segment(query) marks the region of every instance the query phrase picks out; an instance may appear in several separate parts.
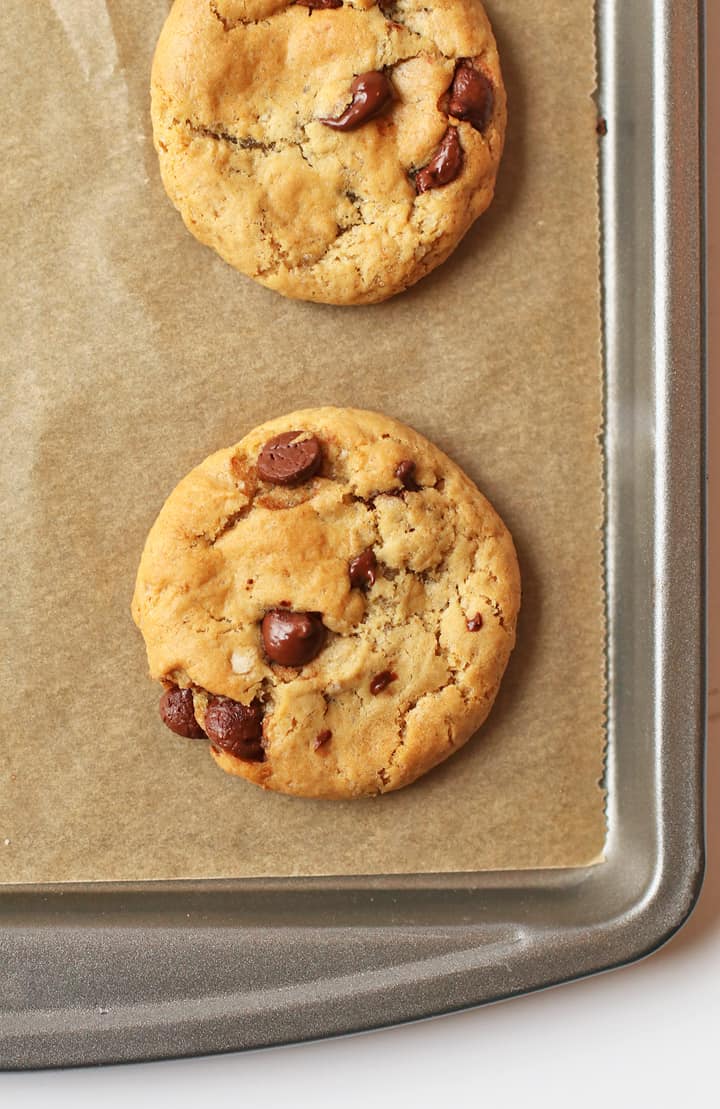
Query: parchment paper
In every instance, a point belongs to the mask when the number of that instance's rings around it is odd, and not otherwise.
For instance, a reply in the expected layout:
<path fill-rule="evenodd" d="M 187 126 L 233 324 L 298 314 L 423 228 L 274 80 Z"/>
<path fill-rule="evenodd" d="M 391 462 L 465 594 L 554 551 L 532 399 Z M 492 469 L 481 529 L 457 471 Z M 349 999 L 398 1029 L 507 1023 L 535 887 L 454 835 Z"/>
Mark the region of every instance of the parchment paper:
<path fill-rule="evenodd" d="M 189 235 L 163 193 L 150 137 L 148 94 L 150 61 L 169 0 L 4 0 L 0 10 L 3 97 L 3 268 L 3 599 L 0 881 L 21 882 L 223 876 L 371 873 L 569 866 L 598 860 L 604 840 L 602 777 L 604 708 L 600 358 L 593 18 L 590 0 L 493 0 L 488 5 L 499 43 L 509 94 L 510 129 L 496 201 L 448 263 L 408 293 L 379 306 L 350 309 L 289 302 L 235 273 Z M 525 589 L 518 645 L 490 720 L 465 749 L 413 787 L 377 799 L 345 803 L 304 801 L 264 793 L 215 769 L 204 745 L 172 738 L 157 718 L 158 688 L 147 679 L 143 644 L 128 611 L 143 539 L 167 493 L 189 468 L 260 421 L 295 407 L 327 403 L 377 408 L 401 418 L 437 442 L 469 472 L 505 518 L 517 542 Z"/>

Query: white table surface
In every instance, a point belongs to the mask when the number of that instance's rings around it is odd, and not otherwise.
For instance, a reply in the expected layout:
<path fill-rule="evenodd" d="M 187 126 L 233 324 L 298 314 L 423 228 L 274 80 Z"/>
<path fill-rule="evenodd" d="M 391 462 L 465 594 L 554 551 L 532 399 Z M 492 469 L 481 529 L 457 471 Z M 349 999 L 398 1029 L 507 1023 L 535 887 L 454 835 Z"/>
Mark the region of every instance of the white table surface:
<path fill-rule="evenodd" d="M 707 0 L 709 65 L 708 126 L 709 265 L 710 447 L 710 624 L 708 800 L 708 869 L 700 902 L 686 927 L 660 951 L 632 967 L 485 1008 L 404 1027 L 336 1040 L 240 1055 L 82 1070 L 0 1074 L 0 1103 L 5 1109 L 97 1105 L 103 1109 L 164 1100 L 174 1108 L 240 1106 L 351 1109 L 356 1107 L 517 1106 L 592 1108 L 607 1105 L 653 1107 L 716 1103 L 720 1021 L 720 510 L 720 103 L 720 0 Z"/>

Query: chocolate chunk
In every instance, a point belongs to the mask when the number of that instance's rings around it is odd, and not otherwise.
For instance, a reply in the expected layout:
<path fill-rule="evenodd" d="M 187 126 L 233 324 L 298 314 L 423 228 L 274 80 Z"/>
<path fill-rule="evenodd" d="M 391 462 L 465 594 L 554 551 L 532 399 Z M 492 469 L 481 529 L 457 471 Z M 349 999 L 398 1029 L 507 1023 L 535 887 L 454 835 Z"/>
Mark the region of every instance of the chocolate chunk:
<path fill-rule="evenodd" d="M 317 751 L 318 750 L 327 744 L 332 737 L 332 732 L 329 730 L 322 730 L 317 736 L 313 743 L 313 749 Z"/>
<path fill-rule="evenodd" d="M 449 92 L 448 113 L 456 118 L 470 122 L 476 130 L 483 131 L 492 115 L 494 100 L 493 85 L 483 72 L 477 69 L 468 60 L 463 60 L 457 66 Z"/>
<path fill-rule="evenodd" d="M 284 666 L 301 667 L 316 657 L 324 645 L 326 634 L 326 629 L 319 615 L 312 613 L 299 613 L 277 609 L 267 613 L 262 622 L 262 635 L 266 654 L 271 660 Z"/>
<path fill-rule="evenodd" d="M 411 491 L 419 491 L 420 487 L 415 480 L 414 476 L 415 470 L 415 462 L 411 460 L 404 460 L 399 463 L 395 471 L 395 476 L 399 479 L 406 490 Z"/>
<path fill-rule="evenodd" d="M 320 444 L 315 436 L 308 436 L 302 431 L 289 431 L 276 436 L 264 445 L 259 455 L 257 463 L 257 472 L 262 480 L 276 485 L 291 486 L 307 481 L 317 473 L 322 463 L 322 452 Z"/>
<path fill-rule="evenodd" d="M 483 625 L 483 619 L 482 614 L 478 612 L 476 615 L 466 620 L 466 626 L 469 632 L 475 632 L 481 629 Z"/>
<path fill-rule="evenodd" d="M 596 132 L 599 136 L 603 137 L 608 134 L 608 129 L 607 120 L 602 117 L 598 119 L 596 126 Z"/>
<path fill-rule="evenodd" d="M 261 703 L 256 700 L 246 706 L 227 697 L 212 696 L 205 713 L 205 726 L 208 737 L 216 747 L 246 761 L 264 761 L 264 752 L 261 744 L 263 712 Z"/>
<path fill-rule="evenodd" d="M 192 690 L 174 687 L 166 691 L 160 699 L 159 707 L 160 715 L 165 725 L 175 734 L 188 738 L 204 738 L 206 734 L 195 719 Z"/>
<path fill-rule="evenodd" d="M 435 154 L 428 164 L 415 175 L 415 187 L 418 195 L 432 189 L 446 185 L 455 179 L 461 171 L 463 159 L 462 151 L 456 127 L 449 127 L 444 136 Z"/>
<path fill-rule="evenodd" d="M 377 695 L 385 689 L 390 684 L 397 679 L 397 674 L 389 670 L 385 670 L 376 675 L 370 682 L 370 694 Z"/>
<path fill-rule="evenodd" d="M 295 0 L 295 3 L 300 6 L 304 6 L 312 10 L 331 9 L 337 9 L 343 5 L 343 0 Z"/>
<path fill-rule="evenodd" d="M 357 588 L 368 589 L 375 583 L 377 575 L 377 561 L 372 549 L 368 548 L 349 562 L 349 575 L 351 586 Z"/>
<path fill-rule="evenodd" d="M 348 131 L 360 126 L 378 114 L 392 100 L 393 90 L 389 78 L 381 71 L 371 71 L 355 77 L 350 86 L 352 102 L 338 118 L 320 118 L 320 122 L 336 130 Z"/>

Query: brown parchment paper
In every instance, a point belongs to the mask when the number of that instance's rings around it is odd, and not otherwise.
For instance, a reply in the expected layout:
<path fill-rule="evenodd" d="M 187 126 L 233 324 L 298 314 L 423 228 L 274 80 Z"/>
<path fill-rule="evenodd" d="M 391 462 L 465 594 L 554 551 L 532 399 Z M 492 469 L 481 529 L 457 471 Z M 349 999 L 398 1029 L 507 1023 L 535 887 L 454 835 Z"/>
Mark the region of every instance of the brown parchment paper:
<path fill-rule="evenodd" d="M 151 141 L 148 94 L 150 60 L 169 0 L 3 0 L 0 10 L 3 116 L 2 294 L 3 620 L 0 764 L 0 881 L 23 882 L 222 876 L 342 874 L 569 866 L 598 860 L 605 833 L 601 779 L 604 737 L 601 416 L 593 15 L 590 0 L 492 0 L 488 7 L 498 39 L 509 93 L 510 127 L 496 201 L 447 263 L 413 290 L 380 306 L 349 309 L 290 302 L 238 275 L 189 235 L 163 193 Z M 492 716 L 477 737 L 442 767 L 398 794 L 347 803 L 306 801 L 268 794 L 216 770 L 203 744 L 173 739 L 157 719 L 158 688 L 147 679 L 144 648 L 128 609 L 144 537 L 166 495 L 191 466 L 275 413 L 315 404 L 357 405 L 387 411 L 432 438 L 464 467 L 498 508 L 516 538 L 525 588 L 518 643 Z"/>

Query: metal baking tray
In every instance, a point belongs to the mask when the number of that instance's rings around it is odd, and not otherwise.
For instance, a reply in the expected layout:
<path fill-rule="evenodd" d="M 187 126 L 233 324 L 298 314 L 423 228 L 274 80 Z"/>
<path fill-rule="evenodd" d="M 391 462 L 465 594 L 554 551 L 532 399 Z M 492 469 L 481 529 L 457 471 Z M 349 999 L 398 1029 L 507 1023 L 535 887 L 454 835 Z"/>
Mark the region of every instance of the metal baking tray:
<path fill-rule="evenodd" d="M 368 1029 L 505 998 L 627 963 L 655 949 L 683 923 L 698 896 L 703 870 L 704 596 L 704 454 L 702 5 L 692 0 L 598 0 L 597 15 L 599 54 L 598 113 L 608 124 L 600 145 L 606 378 L 608 768 L 608 834 L 606 862 L 589 869 L 507 873 L 16 887 L 0 891 L 0 1067 L 21 1068 L 136 1060 L 236 1050 Z"/>

